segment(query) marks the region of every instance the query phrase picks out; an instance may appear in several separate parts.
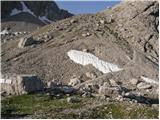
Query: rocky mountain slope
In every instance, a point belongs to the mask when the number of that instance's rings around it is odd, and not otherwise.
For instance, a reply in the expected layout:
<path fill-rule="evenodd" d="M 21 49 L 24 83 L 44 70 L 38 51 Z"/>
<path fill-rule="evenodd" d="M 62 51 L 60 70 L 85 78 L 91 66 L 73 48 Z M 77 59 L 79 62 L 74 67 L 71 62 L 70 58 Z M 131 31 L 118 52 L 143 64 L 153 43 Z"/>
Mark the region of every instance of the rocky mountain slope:
<path fill-rule="evenodd" d="M 2 58 L 2 74 L 14 73 L 17 74 L 35 74 L 47 85 L 52 82 L 58 81 L 57 84 L 69 85 L 87 95 L 89 94 L 96 95 L 109 96 L 119 100 L 120 101 L 134 99 L 132 102 L 149 103 L 157 104 L 158 88 L 159 79 L 158 77 L 159 59 L 158 48 L 159 50 L 158 42 L 159 28 L 158 30 L 159 22 L 159 5 L 158 1 L 138 1 L 131 2 L 123 1 L 118 5 L 96 14 L 91 14 L 74 16 L 45 26 L 44 27 L 18 39 L 10 40 L 2 44 L 2 50 L 1 54 Z M 63 93 L 68 93 L 69 88 L 58 87 L 57 89 Z"/>
<path fill-rule="evenodd" d="M 59 9 L 59 8 L 54 1 L 32 1 L 1 1 L 1 8 L 2 26 L 2 30 L 4 29 L 8 29 L 11 31 L 17 31 L 15 32 L 24 31 L 32 31 L 36 29 L 38 27 L 40 27 L 46 24 L 48 24 L 55 21 L 63 19 L 74 15 L 62 9 Z"/>

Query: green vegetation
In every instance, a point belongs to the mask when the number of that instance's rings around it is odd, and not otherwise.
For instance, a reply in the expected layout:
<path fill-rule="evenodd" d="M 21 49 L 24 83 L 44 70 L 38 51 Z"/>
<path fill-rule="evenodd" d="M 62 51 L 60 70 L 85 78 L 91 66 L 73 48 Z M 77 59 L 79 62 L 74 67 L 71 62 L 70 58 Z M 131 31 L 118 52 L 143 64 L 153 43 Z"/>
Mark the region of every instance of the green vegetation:
<path fill-rule="evenodd" d="M 107 118 L 122 119 L 138 119 L 142 118 L 140 119 L 147 118 L 145 119 L 157 118 L 158 120 L 158 112 L 159 114 L 158 110 L 148 107 L 137 108 L 132 106 L 132 107 L 122 104 L 118 103 L 112 103 L 110 104 L 94 108 L 84 112 L 83 114 L 83 118 L 99 118 L 103 119 Z M 91 113 L 93 114 L 90 114 Z"/>
<path fill-rule="evenodd" d="M 43 94 L 32 94 L 28 95 L 25 95 L 9 97 L 2 100 L 2 118 L 15 118 L 16 114 L 18 116 L 29 115 L 33 116 L 33 118 L 69 118 L 67 119 L 76 118 L 126 118 L 154 118 L 158 118 L 158 109 L 154 109 L 150 107 L 145 106 L 145 107 L 136 106 L 122 103 L 109 103 L 102 105 L 98 106 L 94 106 L 94 102 L 98 99 L 94 98 L 82 98 L 78 96 L 79 97 L 81 101 L 77 103 L 68 103 L 66 100 L 66 96 L 65 96 L 60 99 Z M 34 112 L 35 113 L 37 114 L 35 116 Z"/>
<path fill-rule="evenodd" d="M 21 114 L 19 115 L 27 114 L 31 114 L 35 112 L 36 111 L 49 111 L 55 109 L 59 109 L 74 108 L 78 108 L 83 106 L 83 102 L 75 103 L 76 104 L 67 103 L 65 97 L 61 99 L 58 99 L 53 97 L 51 98 L 50 96 L 42 94 L 31 94 L 29 95 L 13 96 L 14 97 L 7 98 L 3 100 L 2 101 L 2 117 L 5 116 L 11 116 L 13 114 Z M 85 101 L 84 99 L 83 101 Z"/>

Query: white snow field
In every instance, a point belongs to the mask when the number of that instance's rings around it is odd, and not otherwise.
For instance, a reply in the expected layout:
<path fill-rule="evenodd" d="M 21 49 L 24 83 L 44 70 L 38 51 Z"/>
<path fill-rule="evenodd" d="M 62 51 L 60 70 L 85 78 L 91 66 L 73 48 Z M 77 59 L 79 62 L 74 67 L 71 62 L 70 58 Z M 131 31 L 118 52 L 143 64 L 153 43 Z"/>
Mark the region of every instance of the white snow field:
<path fill-rule="evenodd" d="M 147 83 L 155 84 L 159 85 L 159 82 L 155 80 L 142 76 L 140 77 Z"/>
<path fill-rule="evenodd" d="M 11 16 L 21 13 L 22 11 L 15 8 L 13 9 L 12 10 L 10 14 L 10 16 Z"/>
<path fill-rule="evenodd" d="M 43 22 L 46 24 L 53 22 L 50 20 L 45 16 L 39 17 L 41 16 L 37 17 Z"/>
<path fill-rule="evenodd" d="M 86 65 L 91 64 L 96 68 L 102 72 L 104 73 L 115 72 L 122 70 L 122 69 L 117 66 L 117 65 L 110 63 L 104 61 L 99 59 L 99 58 L 90 53 L 88 53 L 80 51 L 74 50 L 69 50 L 71 51 L 67 51 L 69 52 L 67 53 L 70 59 L 76 63 L 83 65 Z"/>

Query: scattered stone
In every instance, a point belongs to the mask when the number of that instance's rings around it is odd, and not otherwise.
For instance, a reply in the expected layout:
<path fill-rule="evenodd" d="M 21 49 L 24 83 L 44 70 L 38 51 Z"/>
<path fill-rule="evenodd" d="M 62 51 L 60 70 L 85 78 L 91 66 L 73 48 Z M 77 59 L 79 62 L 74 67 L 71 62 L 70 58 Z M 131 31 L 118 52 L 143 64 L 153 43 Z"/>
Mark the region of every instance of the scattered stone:
<path fill-rule="evenodd" d="M 6 96 L 8 94 L 4 91 L 1 91 L 0 94 L 2 96 Z"/>
<path fill-rule="evenodd" d="M 87 77 L 93 79 L 97 77 L 96 74 L 95 74 L 91 72 L 87 72 L 86 75 Z"/>
<path fill-rule="evenodd" d="M 135 95 L 133 93 L 129 92 L 125 93 L 124 97 L 133 98 L 135 98 Z"/>
<path fill-rule="evenodd" d="M 61 88 L 57 87 L 52 88 L 49 92 L 49 95 L 52 96 L 56 96 L 57 94 L 61 94 L 63 92 Z"/>
<path fill-rule="evenodd" d="M 98 22 L 96 25 L 97 27 L 100 26 Z"/>
<path fill-rule="evenodd" d="M 58 29 L 59 30 L 61 31 L 65 29 L 64 28 L 63 26 L 59 26 Z"/>
<path fill-rule="evenodd" d="M 105 82 L 104 81 L 103 86 L 108 87 L 112 86 L 111 85 L 109 82 Z"/>
<path fill-rule="evenodd" d="M 85 37 L 92 35 L 88 32 L 87 33 L 83 33 L 82 36 Z"/>
<path fill-rule="evenodd" d="M 100 20 L 100 23 L 103 24 L 106 22 L 104 20 Z"/>
<path fill-rule="evenodd" d="M 114 99 L 121 102 L 124 101 L 123 97 L 120 95 L 119 95 Z"/>
<path fill-rule="evenodd" d="M 137 84 L 137 88 L 140 89 L 149 89 L 153 87 L 149 84 L 143 83 L 145 82 L 139 82 L 141 83 Z"/>
<path fill-rule="evenodd" d="M 107 97 L 105 95 L 101 95 L 100 97 L 99 95 L 100 100 L 106 100 Z"/>
<path fill-rule="evenodd" d="M 80 81 L 78 78 L 74 78 L 69 80 L 71 81 L 68 83 L 68 85 L 73 86 L 77 85 L 81 83 L 81 79 Z"/>
<path fill-rule="evenodd" d="M 45 40 L 46 39 L 50 37 L 48 35 L 44 35 Z"/>
<path fill-rule="evenodd" d="M 76 97 L 68 97 L 67 100 L 68 103 L 76 103 L 81 101 Z"/>
<path fill-rule="evenodd" d="M 124 101 L 130 101 L 130 98 L 123 98 Z"/>
<path fill-rule="evenodd" d="M 81 50 L 84 52 L 88 52 L 90 50 L 86 49 Z"/>
<path fill-rule="evenodd" d="M 91 97 L 92 96 L 91 92 L 84 92 L 82 95 L 82 97 Z"/>
<path fill-rule="evenodd" d="M 110 17 L 106 17 L 106 22 L 109 24 L 113 22 L 113 20 L 111 16 Z"/>
<path fill-rule="evenodd" d="M 62 88 L 62 92 L 65 94 L 71 94 L 75 92 L 75 89 L 71 87 L 65 86 L 63 87 Z"/>
<path fill-rule="evenodd" d="M 19 42 L 18 44 L 18 48 L 23 48 L 27 46 L 35 44 L 37 42 L 32 38 L 34 37 L 22 37 Z"/>
<path fill-rule="evenodd" d="M 54 80 L 47 82 L 47 88 L 52 88 L 58 86 L 58 81 Z"/>
<path fill-rule="evenodd" d="M 137 85 L 139 82 L 139 80 L 134 78 L 133 77 L 130 81 L 131 84 L 133 85 Z"/>
<path fill-rule="evenodd" d="M 118 86 L 118 85 L 115 80 L 111 79 L 110 80 L 110 84 L 113 86 Z"/>
<path fill-rule="evenodd" d="M 84 33 L 81 35 L 84 37 L 88 36 Z"/>
<path fill-rule="evenodd" d="M 64 96 L 62 94 L 58 94 L 54 96 L 58 99 L 60 99 Z"/>
<path fill-rule="evenodd" d="M 72 20 L 71 18 L 70 23 L 74 23 L 79 22 L 77 20 L 73 19 Z"/>
<path fill-rule="evenodd" d="M 101 95 L 109 96 L 112 97 L 110 96 L 115 96 L 119 95 L 119 91 L 118 91 L 117 87 L 111 87 L 101 86 L 99 89 L 98 93 Z"/>
<path fill-rule="evenodd" d="M 99 85 L 95 83 L 87 83 L 85 86 L 86 89 L 91 92 L 91 91 L 94 92 L 98 90 L 99 89 Z"/>
<path fill-rule="evenodd" d="M 102 31 L 100 28 L 96 27 L 95 26 L 94 30 L 99 32 Z"/>
<path fill-rule="evenodd" d="M 88 37 L 90 34 L 89 32 L 86 33 Z"/>

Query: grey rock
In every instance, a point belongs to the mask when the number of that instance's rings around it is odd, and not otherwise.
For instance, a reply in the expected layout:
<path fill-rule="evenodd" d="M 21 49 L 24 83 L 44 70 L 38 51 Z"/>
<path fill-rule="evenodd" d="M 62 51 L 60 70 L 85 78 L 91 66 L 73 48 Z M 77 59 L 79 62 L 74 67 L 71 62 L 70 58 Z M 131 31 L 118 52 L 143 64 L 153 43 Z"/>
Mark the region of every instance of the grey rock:
<path fill-rule="evenodd" d="M 81 50 L 84 52 L 88 52 L 90 50 L 86 49 Z"/>
<path fill-rule="evenodd" d="M 71 87 L 65 86 L 63 87 L 62 88 L 62 92 L 66 94 L 70 94 L 75 92 L 75 89 Z"/>
<path fill-rule="evenodd" d="M 111 79 L 109 80 L 111 85 L 114 86 L 118 86 L 117 82 L 115 80 Z"/>
<path fill-rule="evenodd" d="M 91 72 L 87 72 L 85 75 L 89 78 L 93 79 L 97 77 L 95 73 Z"/>
<path fill-rule="evenodd" d="M 102 24 L 106 23 L 105 22 L 105 21 L 101 19 L 100 22 Z"/>
<path fill-rule="evenodd" d="M 123 97 L 120 95 L 119 95 L 114 99 L 121 102 L 124 101 Z"/>
<path fill-rule="evenodd" d="M 82 36 L 85 37 L 92 35 L 88 32 L 87 33 L 83 33 Z"/>
<path fill-rule="evenodd" d="M 134 78 L 133 77 L 130 81 L 131 84 L 133 85 L 137 85 L 139 81 L 138 79 Z"/>
<path fill-rule="evenodd" d="M 7 94 L 16 95 L 26 94 L 32 92 L 42 91 L 44 89 L 44 85 L 42 81 L 35 75 L 19 75 L 15 76 L 9 77 L 9 79 L 7 79 L 2 83 L 1 84 L 1 90 L 6 92 Z"/>
<path fill-rule="evenodd" d="M 32 45 L 36 43 L 36 41 L 32 38 L 34 37 L 22 37 L 19 42 L 18 44 L 18 48 L 24 48 L 24 47 Z"/>
<path fill-rule="evenodd" d="M 152 85 L 144 83 L 145 82 L 139 82 L 141 83 L 137 84 L 137 88 L 140 89 L 149 89 L 153 86 Z"/>
<path fill-rule="evenodd" d="M 117 87 L 111 87 L 101 86 L 99 89 L 98 93 L 101 95 L 110 96 L 110 97 L 119 95 L 119 91 Z"/>
<path fill-rule="evenodd" d="M 82 97 L 91 97 L 92 96 L 91 92 L 84 92 L 82 95 Z"/>
<path fill-rule="evenodd" d="M 77 85 L 81 83 L 81 80 L 77 78 L 73 78 L 69 80 L 71 81 L 68 83 L 68 85 L 73 86 Z"/>
<path fill-rule="evenodd" d="M 130 92 L 126 92 L 128 93 L 125 93 L 124 97 L 133 98 L 136 96 L 132 93 Z"/>
<path fill-rule="evenodd" d="M 73 19 L 72 20 L 71 18 L 70 23 L 74 23 L 79 22 L 77 20 Z"/>
<path fill-rule="evenodd" d="M 47 88 L 50 88 L 57 87 L 59 83 L 59 81 L 53 80 L 48 82 L 47 83 Z"/>
<path fill-rule="evenodd" d="M 81 101 L 76 97 L 68 97 L 67 100 L 68 103 L 76 103 Z"/>

